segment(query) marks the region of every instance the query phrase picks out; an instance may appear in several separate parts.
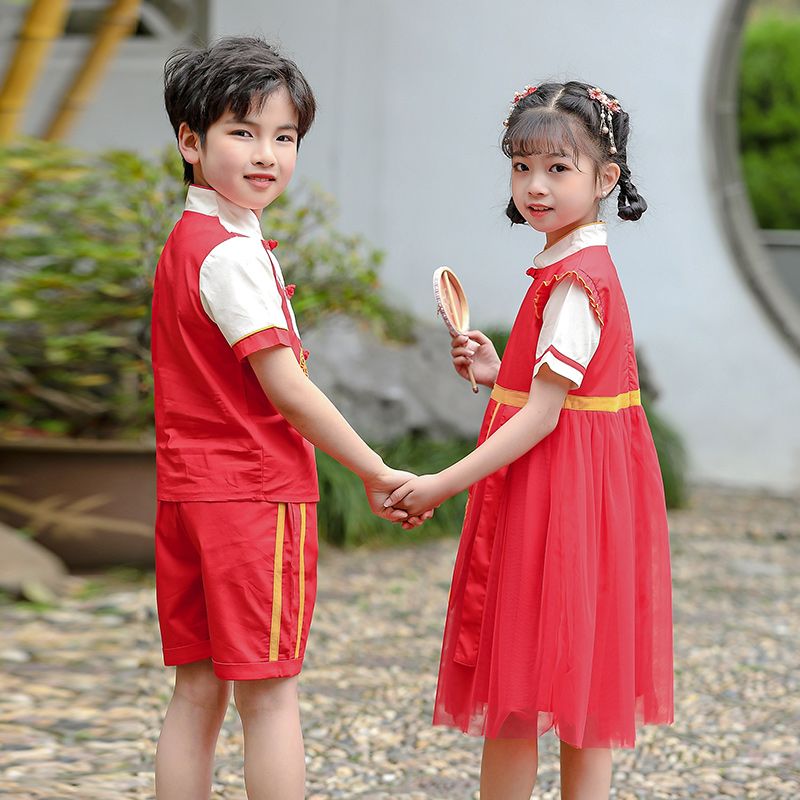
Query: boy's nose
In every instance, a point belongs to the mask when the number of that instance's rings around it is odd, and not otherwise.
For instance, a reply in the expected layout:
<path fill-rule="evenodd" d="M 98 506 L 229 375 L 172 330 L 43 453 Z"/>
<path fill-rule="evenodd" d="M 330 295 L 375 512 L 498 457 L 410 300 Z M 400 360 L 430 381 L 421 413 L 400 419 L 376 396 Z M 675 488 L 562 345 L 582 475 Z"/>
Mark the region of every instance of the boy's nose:
<path fill-rule="evenodd" d="M 273 151 L 269 143 L 263 142 L 253 154 L 253 162 L 258 165 L 263 166 L 272 166 L 275 162 Z"/>

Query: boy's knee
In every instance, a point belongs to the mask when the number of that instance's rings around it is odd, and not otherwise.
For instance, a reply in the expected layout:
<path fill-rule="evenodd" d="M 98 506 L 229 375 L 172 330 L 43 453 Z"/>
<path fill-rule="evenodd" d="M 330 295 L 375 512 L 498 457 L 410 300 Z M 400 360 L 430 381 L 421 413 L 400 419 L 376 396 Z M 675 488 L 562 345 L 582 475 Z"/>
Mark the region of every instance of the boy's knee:
<path fill-rule="evenodd" d="M 214 710 L 223 710 L 227 707 L 230 697 L 230 682 L 219 679 L 214 673 L 210 660 L 179 666 L 176 671 L 175 695 L 192 704 Z"/>
<path fill-rule="evenodd" d="M 235 681 L 234 686 L 234 703 L 241 716 L 250 713 L 273 713 L 292 709 L 298 705 L 298 681 L 296 677 Z"/>

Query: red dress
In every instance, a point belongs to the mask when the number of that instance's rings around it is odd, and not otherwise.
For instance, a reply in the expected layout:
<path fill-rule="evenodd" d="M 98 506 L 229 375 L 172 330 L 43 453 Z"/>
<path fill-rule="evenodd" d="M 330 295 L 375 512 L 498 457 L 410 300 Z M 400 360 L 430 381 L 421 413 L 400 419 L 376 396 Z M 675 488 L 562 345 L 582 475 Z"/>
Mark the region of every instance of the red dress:
<path fill-rule="evenodd" d="M 636 725 L 670 723 L 673 719 L 672 621 L 669 545 L 662 479 L 652 438 L 640 400 L 633 340 L 626 302 L 607 246 L 586 246 L 543 268 L 528 270 L 533 280 L 516 318 L 480 432 L 479 444 L 512 417 L 525 402 L 531 383 L 544 304 L 560 280 L 577 280 L 586 292 L 603 333 L 579 388 L 569 392 L 556 429 L 521 458 L 471 487 L 450 595 L 433 722 L 491 738 L 533 738 L 553 727 L 561 740 L 575 747 L 634 747 Z"/>

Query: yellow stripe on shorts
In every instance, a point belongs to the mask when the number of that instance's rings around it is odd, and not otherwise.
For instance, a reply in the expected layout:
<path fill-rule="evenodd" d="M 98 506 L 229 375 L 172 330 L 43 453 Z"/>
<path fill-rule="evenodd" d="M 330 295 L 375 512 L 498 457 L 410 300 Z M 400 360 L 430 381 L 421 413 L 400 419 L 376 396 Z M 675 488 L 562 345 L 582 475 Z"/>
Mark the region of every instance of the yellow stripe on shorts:
<path fill-rule="evenodd" d="M 297 628 L 297 634 L 295 650 L 295 658 L 299 658 L 302 637 L 304 618 L 305 590 L 305 564 L 304 553 L 306 533 L 306 504 L 301 502 L 300 507 L 301 523 L 300 542 L 299 565 L 299 602 Z"/>
<path fill-rule="evenodd" d="M 275 541 L 275 549 L 273 575 L 273 592 L 272 615 L 270 635 L 269 661 L 278 661 L 281 627 L 282 605 L 282 581 L 284 540 L 286 507 L 286 503 L 279 503 L 278 508 Z"/>

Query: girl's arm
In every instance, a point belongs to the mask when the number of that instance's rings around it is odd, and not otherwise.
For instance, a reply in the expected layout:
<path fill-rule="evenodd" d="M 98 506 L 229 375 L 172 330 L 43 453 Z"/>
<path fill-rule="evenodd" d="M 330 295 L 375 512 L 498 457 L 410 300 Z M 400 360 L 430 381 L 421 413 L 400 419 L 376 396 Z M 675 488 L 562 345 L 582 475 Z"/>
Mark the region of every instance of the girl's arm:
<path fill-rule="evenodd" d="M 551 370 L 547 365 L 543 365 L 531 385 L 529 397 L 526 405 L 469 455 L 439 473 L 413 478 L 390 494 L 384 504 L 405 509 L 411 515 L 416 515 L 435 506 L 523 455 L 555 429 L 567 393 L 575 384 Z"/>
<path fill-rule="evenodd" d="M 306 439 L 330 455 L 361 478 L 364 483 L 372 511 L 392 521 L 404 521 L 408 516 L 406 512 L 385 507 L 384 500 L 393 489 L 414 475 L 387 467 L 379 455 L 366 444 L 322 391 L 305 376 L 289 347 L 277 346 L 253 352 L 248 359 L 265 393 L 276 410 Z"/>

